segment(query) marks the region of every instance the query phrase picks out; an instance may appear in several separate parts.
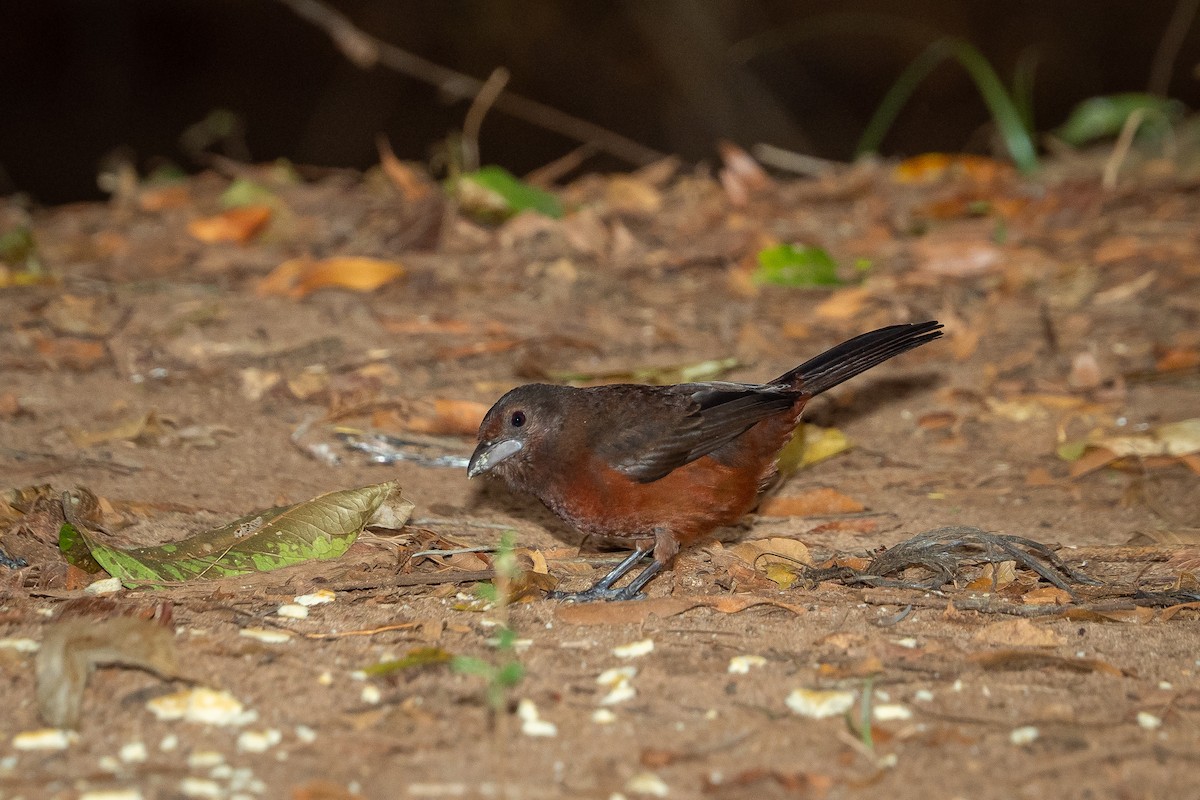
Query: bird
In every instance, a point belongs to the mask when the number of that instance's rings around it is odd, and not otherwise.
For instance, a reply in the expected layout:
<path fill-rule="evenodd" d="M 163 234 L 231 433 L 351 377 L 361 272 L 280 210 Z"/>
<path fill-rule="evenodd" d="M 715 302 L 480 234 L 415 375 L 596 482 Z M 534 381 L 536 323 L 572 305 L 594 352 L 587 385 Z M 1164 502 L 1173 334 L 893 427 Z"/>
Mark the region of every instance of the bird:
<path fill-rule="evenodd" d="M 551 592 L 548 597 L 575 602 L 641 599 L 644 586 L 672 562 L 679 551 L 721 527 L 733 524 L 754 508 L 760 493 L 776 474 L 778 456 L 790 439 L 808 400 L 885 361 L 942 337 L 941 323 L 932 321 L 888 326 L 850 338 L 764 384 L 711 381 L 671 385 L 613 384 L 583 388 L 539 383 L 518 386 L 502 396 L 484 416 L 467 470 L 469 478 L 487 475 L 502 478 L 511 489 L 533 495 L 579 533 L 630 544 L 633 552 L 589 589 L 573 593 Z M 616 584 L 649 555 L 650 563 L 623 587 Z"/>

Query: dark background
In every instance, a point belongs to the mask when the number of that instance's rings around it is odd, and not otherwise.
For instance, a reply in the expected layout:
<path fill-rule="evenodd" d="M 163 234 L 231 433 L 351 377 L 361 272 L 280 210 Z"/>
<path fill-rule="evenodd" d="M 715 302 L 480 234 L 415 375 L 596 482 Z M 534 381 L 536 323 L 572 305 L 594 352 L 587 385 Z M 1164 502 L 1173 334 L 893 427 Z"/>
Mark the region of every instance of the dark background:
<path fill-rule="evenodd" d="M 766 142 L 828 158 L 847 159 L 886 89 L 927 44 L 941 36 L 958 35 L 980 48 L 1007 82 L 1023 53 L 1037 55 L 1036 124 L 1042 132 L 1060 123 L 1075 102 L 1097 94 L 1146 89 L 1157 50 L 1177 5 L 1175 1 L 1041 2 L 750 0 L 746 2 L 667 1 L 586 2 L 330 0 L 361 29 L 389 43 L 476 78 L 486 78 L 497 65 L 511 69 L 510 89 L 690 160 L 710 159 L 721 136 L 745 145 Z M 25 192 L 43 204 L 99 197 L 95 176 L 103 158 L 122 147 L 144 171 L 165 158 L 193 171 L 200 166 L 180 150 L 179 134 L 217 108 L 231 109 L 242 118 L 248 155 L 258 162 L 283 156 L 303 163 L 364 168 L 376 162 L 375 135 L 384 132 L 400 157 L 427 161 L 436 143 L 461 126 L 466 103 L 445 103 L 435 88 L 381 67 L 364 72 L 345 59 L 326 34 L 275 0 L 139 0 L 110 2 L 60 1 L 7 4 L 0 48 L 0 193 Z M 887 136 L 885 153 L 902 155 L 934 150 L 988 150 L 988 112 L 962 67 L 947 62 L 928 79 Z M 484 163 L 500 163 L 521 174 L 571 151 L 576 143 L 493 110 L 484 123 L 481 141 Z M 1200 26 L 1193 19 L 1173 69 L 1168 93 L 1195 108 L 1200 102 Z M 596 157 L 584 170 L 625 168 L 612 158 Z"/>

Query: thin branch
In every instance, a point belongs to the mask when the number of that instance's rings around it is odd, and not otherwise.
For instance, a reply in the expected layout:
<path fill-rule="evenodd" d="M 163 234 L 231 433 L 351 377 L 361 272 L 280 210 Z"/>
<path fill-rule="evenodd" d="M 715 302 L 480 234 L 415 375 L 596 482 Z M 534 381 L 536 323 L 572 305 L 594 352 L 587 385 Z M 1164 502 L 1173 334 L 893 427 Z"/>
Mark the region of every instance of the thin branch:
<path fill-rule="evenodd" d="M 439 65 L 375 38 L 357 29 L 348 18 L 316 0 L 278 0 L 296 14 L 324 30 L 348 59 L 364 70 L 379 65 L 434 86 L 445 96 L 452 100 L 463 100 L 477 96 L 484 87 L 483 81 Z M 665 154 L 605 128 L 513 92 L 505 92 L 497 96 L 494 107 L 499 111 L 578 142 L 593 144 L 602 151 L 639 166 L 662 159 Z"/>
<path fill-rule="evenodd" d="M 463 130 L 463 170 L 472 173 L 480 168 L 479 136 L 484 117 L 502 93 L 511 76 L 508 70 L 499 66 L 492 73 L 476 95 L 470 106 L 464 119 Z"/>
<path fill-rule="evenodd" d="M 1169 89 L 1170 80 L 1179 51 L 1200 7 L 1200 0 L 1178 0 L 1171 18 L 1155 52 L 1151 75 L 1148 84 L 1148 92 L 1161 97 L 1166 97 Z"/>

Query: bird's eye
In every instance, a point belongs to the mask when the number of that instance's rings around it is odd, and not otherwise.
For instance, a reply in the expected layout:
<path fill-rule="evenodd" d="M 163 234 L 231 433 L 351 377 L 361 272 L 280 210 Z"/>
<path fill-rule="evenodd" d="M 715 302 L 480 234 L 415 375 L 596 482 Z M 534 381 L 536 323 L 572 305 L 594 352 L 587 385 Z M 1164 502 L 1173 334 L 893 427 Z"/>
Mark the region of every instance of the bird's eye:
<path fill-rule="evenodd" d="M 511 417 L 510 422 L 513 427 L 522 427 L 526 421 L 526 414 L 522 411 L 515 411 Z"/>

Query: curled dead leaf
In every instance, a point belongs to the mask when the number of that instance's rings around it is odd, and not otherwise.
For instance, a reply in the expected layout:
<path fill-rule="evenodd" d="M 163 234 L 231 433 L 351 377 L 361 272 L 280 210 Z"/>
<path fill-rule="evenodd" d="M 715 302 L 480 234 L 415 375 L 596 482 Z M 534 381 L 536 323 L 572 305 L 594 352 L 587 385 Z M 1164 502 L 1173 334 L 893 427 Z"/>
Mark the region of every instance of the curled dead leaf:
<path fill-rule="evenodd" d="M 216 215 L 192 220 L 187 227 L 189 234 L 194 238 L 207 244 L 226 242 L 243 244 L 255 237 L 270 221 L 273 211 L 271 207 L 264 205 L 248 205 L 230 209 Z"/>
<path fill-rule="evenodd" d="M 344 256 L 316 260 L 305 258 L 290 259 L 282 263 L 258 283 L 256 293 L 260 296 L 281 295 L 294 299 L 301 299 L 317 289 L 326 288 L 340 288 L 363 292 L 370 292 L 405 275 L 404 266 L 397 262 L 373 258 Z"/>
<path fill-rule="evenodd" d="M 864 510 L 865 506 L 856 500 L 831 488 L 818 488 L 795 495 L 773 496 L 764 501 L 758 511 L 759 515 L 777 517 L 826 515 L 856 513 Z"/>

